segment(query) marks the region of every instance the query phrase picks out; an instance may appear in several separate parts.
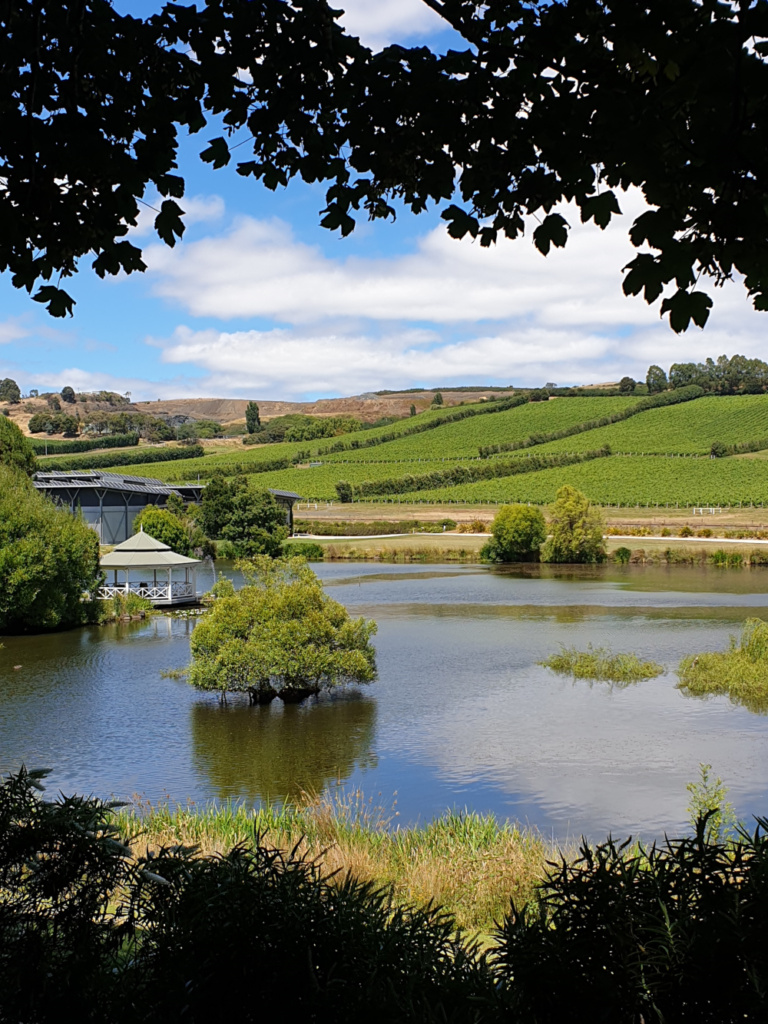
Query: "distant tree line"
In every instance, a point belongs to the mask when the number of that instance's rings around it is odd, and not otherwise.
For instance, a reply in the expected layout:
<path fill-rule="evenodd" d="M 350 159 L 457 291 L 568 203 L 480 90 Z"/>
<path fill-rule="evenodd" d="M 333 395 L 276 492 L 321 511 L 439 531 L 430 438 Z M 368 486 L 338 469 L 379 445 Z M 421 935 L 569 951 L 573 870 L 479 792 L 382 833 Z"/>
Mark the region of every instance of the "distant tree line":
<path fill-rule="evenodd" d="M 55 454 L 62 455 L 82 453 L 107 448 L 117 448 L 138 446 L 139 436 L 135 433 L 109 435 L 95 439 L 78 439 L 63 441 L 42 441 L 33 439 L 29 442 L 36 455 Z M 137 456 L 131 455 L 134 460 Z"/>
<path fill-rule="evenodd" d="M 737 354 L 730 358 L 723 354 L 715 360 L 708 358 L 703 363 L 673 363 L 668 374 L 658 365 L 650 365 L 646 378 L 649 393 L 657 393 L 670 389 L 678 389 L 696 385 L 708 393 L 724 395 L 764 393 L 768 388 L 768 363 L 756 358 L 752 359 Z"/>
<path fill-rule="evenodd" d="M 174 461 L 202 457 L 206 451 L 199 445 L 179 447 L 161 447 L 141 450 L 140 455 L 135 451 L 114 451 L 88 455 L 47 459 L 44 464 L 45 471 L 105 469 L 128 465 Z"/>

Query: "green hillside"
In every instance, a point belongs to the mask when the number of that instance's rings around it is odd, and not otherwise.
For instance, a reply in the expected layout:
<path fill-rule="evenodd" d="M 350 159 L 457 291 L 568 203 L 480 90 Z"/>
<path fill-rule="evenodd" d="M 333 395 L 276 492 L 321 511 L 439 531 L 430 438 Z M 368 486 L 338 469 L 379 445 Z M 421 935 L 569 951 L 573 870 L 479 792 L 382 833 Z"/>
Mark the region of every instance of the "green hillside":
<path fill-rule="evenodd" d="M 151 465 L 138 462 L 121 468 L 123 472 L 177 482 L 207 480 L 216 467 L 228 475 L 249 471 L 251 485 L 294 490 L 308 500 L 337 500 L 336 483 L 343 479 L 355 487 L 367 482 L 391 481 L 385 489 L 397 495 L 394 500 L 484 502 L 530 501 L 544 504 L 552 500 L 558 487 L 567 482 L 584 490 L 594 501 L 607 504 L 715 504 L 762 503 L 768 499 L 768 460 L 707 457 L 713 440 L 733 444 L 768 438 L 768 394 L 724 397 L 707 396 L 638 413 L 625 420 L 519 450 L 491 455 L 492 462 L 570 452 L 590 452 L 608 444 L 613 455 L 590 462 L 435 488 L 432 479 L 416 483 L 391 479 L 442 472 L 451 467 L 476 467 L 481 446 L 509 444 L 595 421 L 638 405 L 638 397 L 563 398 L 498 410 L 495 403 L 430 411 L 388 426 L 323 440 L 239 448 L 177 463 Z M 302 469 L 292 464 L 301 455 Z"/>
<path fill-rule="evenodd" d="M 719 441 L 729 444 L 768 437 L 768 394 L 724 397 L 708 396 L 676 406 L 649 410 L 627 420 L 546 444 L 539 451 L 583 451 L 609 444 L 615 453 L 708 453 L 712 442 Z"/>

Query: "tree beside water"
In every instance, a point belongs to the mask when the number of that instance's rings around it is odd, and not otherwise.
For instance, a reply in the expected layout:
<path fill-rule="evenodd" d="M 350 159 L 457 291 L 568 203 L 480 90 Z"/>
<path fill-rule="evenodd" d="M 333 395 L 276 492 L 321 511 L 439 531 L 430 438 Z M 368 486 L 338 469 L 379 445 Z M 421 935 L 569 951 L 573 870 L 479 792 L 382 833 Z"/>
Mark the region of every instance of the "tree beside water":
<path fill-rule="evenodd" d="M 556 500 L 550 509 L 550 535 L 541 552 L 542 561 L 554 563 L 598 563 L 606 560 L 607 554 L 603 535 L 605 526 L 601 511 L 592 505 L 586 495 L 569 485 L 565 485 L 557 491 Z"/>

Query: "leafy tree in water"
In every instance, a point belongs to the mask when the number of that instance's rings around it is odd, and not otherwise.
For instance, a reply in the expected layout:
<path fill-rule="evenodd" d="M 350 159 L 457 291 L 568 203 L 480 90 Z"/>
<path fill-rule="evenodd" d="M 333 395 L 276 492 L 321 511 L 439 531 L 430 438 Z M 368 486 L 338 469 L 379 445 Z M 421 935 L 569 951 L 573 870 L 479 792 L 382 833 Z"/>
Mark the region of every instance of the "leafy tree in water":
<path fill-rule="evenodd" d="M 607 554 L 603 537 L 604 523 L 601 512 L 591 505 L 585 495 L 570 485 L 565 485 L 557 491 L 556 500 L 550 509 L 550 536 L 544 545 L 541 555 L 542 561 L 557 563 L 593 563 L 606 561 Z"/>
<path fill-rule="evenodd" d="M 668 381 L 667 376 L 663 369 L 657 365 L 651 365 L 648 370 L 646 377 L 646 383 L 649 394 L 660 393 L 668 388 Z"/>
<path fill-rule="evenodd" d="M 0 464 L 15 467 L 30 475 L 34 472 L 37 467 L 35 455 L 31 445 L 18 426 L 4 416 L 0 421 Z"/>
<path fill-rule="evenodd" d="M 510 562 L 539 561 L 540 550 L 546 539 L 547 531 L 544 516 L 538 508 L 522 504 L 502 506 L 491 524 L 492 539 L 481 549 L 481 557 L 489 561 Z"/>
<path fill-rule="evenodd" d="M 246 425 L 248 433 L 252 434 L 260 430 L 261 424 L 258 404 L 254 401 L 249 401 L 245 413 Z"/>
<path fill-rule="evenodd" d="M 95 619 L 98 606 L 96 600 L 83 600 L 84 593 L 94 595 L 102 577 L 99 562 L 98 536 L 81 518 L 72 515 L 68 508 L 58 506 L 34 488 L 28 478 L 20 470 L 0 465 L 0 581 L 0 630 L 10 632 L 64 628 Z"/>
<path fill-rule="evenodd" d="M 238 593 L 227 580 L 217 586 L 212 610 L 196 628 L 191 641 L 192 662 L 188 680 L 198 688 L 226 692 L 247 692 L 253 701 L 264 702 L 277 695 L 289 702 L 346 683 L 368 683 L 376 677 L 375 652 L 369 640 L 376 630 L 375 622 L 351 618 L 343 606 L 326 595 L 321 583 L 302 558 L 273 559 L 263 556 L 241 564 L 247 583 Z"/>
<path fill-rule="evenodd" d="M 118 13 L 107 0 L 63 4 L 42 0 L 24 0 L 0 6 L 0 153 L 4 183 L 0 266 L 56 316 L 72 312 L 72 297 L 49 281 L 71 275 L 87 254 L 99 276 L 145 270 L 141 251 L 127 235 L 148 189 L 160 194 L 155 230 L 169 246 L 182 235 L 184 181 L 176 172 L 179 140 L 204 128 L 211 113 L 223 118 L 225 135 L 206 139 L 200 158 L 219 169 L 234 161 L 229 137 L 252 142 L 252 152 L 237 149 L 235 170 L 274 189 L 297 177 L 327 185 L 321 225 L 348 235 L 360 210 L 372 218 L 390 218 L 398 202 L 417 213 L 438 202 L 452 237 L 476 237 L 483 246 L 524 233 L 527 217 L 539 217 L 532 242 L 544 254 L 568 241 L 570 222 L 553 206 L 572 200 L 582 221 L 604 228 L 620 210 L 618 190 L 637 187 L 650 205 L 631 224 L 630 240 L 641 251 L 625 266 L 624 291 L 660 304 L 676 332 L 706 321 L 712 299 L 695 285 L 700 274 L 718 283 L 737 271 L 758 310 L 768 306 L 768 269 L 759 240 L 768 235 L 768 150 L 753 143 L 768 134 L 768 12 L 764 3 L 725 4 L 716 0 L 572 0 L 479 5 L 473 0 L 425 0 L 462 40 L 444 54 L 393 45 L 375 54 L 342 29 L 326 0 L 292 5 L 283 0 L 208 2 L 195 7 L 171 4 L 143 20 Z"/>
<path fill-rule="evenodd" d="M 0 401 L 7 402 L 14 404 L 19 404 L 21 397 L 21 391 L 16 381 L 10 378 L 5 378 L 0 383 Z"/>

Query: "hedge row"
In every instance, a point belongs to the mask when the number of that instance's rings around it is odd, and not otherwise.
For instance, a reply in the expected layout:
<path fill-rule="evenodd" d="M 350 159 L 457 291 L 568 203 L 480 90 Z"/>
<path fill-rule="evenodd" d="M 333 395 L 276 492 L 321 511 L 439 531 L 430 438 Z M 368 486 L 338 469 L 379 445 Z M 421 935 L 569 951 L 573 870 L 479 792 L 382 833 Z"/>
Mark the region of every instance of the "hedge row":
<path fill-rule="evenodd" d="M 278 458 L 276 459 L 256 462 L 236 463 L 231 462 L 219 463 L 208 468 L 196 471 L 195 475 L 201 479 L 210 479 L 215 476 L 222 473 L 228 477 L 240 475 L 248 475 L 282 470 L 292 468 L 294 460 L 287 458 Z M 178 482 L 186 478 L 183 474 L 167 475 L 166 480 Z"/>
<path fill-rule="evenodd" d="M 154 448 L 143 451 L 139 461 L 135 452 L 113 452 L 79 458 L 47 459 L 44 464 L 44 471 L 58 471 L 104 469 L 127 465 L 133 466 L 154 463 L 201 457 L 206 453 L 201 445 L 172 448 Z"/>
<path fill-rule="evenodd" d="M 730 456 L 745 453 L 761 451 L 768 449 L 768 438 L 754 440 L 730 444 L 726 444 L 722 442 L 713 442 L 711 448 L 711 455 L 714 457 Z"/>
<path fill-rule="evenodd" d="M 427 474 L 409 475 L 375 481 L 364 481 L 357 486 L 340 480 L 336 485 L 337 494 L 342 503 L 374 495 L 404 494 L 422 490 L 428 490 L 501 477 L 506 477 L 546 469 L 571 465 L 611 455 L 610 445 L 606 445 L 601 448 L 578 454 L 535 455 L 508 461 L 493 461 L 470 466 L 457 466 Z"/>
<path fill-rule="evenodd" d="M 479 447 L 479 454 L 483 458 L 503 452 L 519 450 L 558 440 L 625 420 L 650 409 L 677 404 L 705 396 L 705 390 L 695 384 L 678 390 L 664 392 L 642 399 L 634 405 L 606 416 L 576 424 L 556 431 L 535 433 L 524 439 Z"/>
<path fill-rule="evenodd" d="M 65 441 L 54 440 L 46 441 L 35 439 L 30 442 L 36 455 L 45 455 L 46 451 L 62 455 L 80 453 L 101 449 L 129 447 L 138 445 L 139 437 L 138 433 L 121 433 L 107 435 L 96 438 Z"/>

